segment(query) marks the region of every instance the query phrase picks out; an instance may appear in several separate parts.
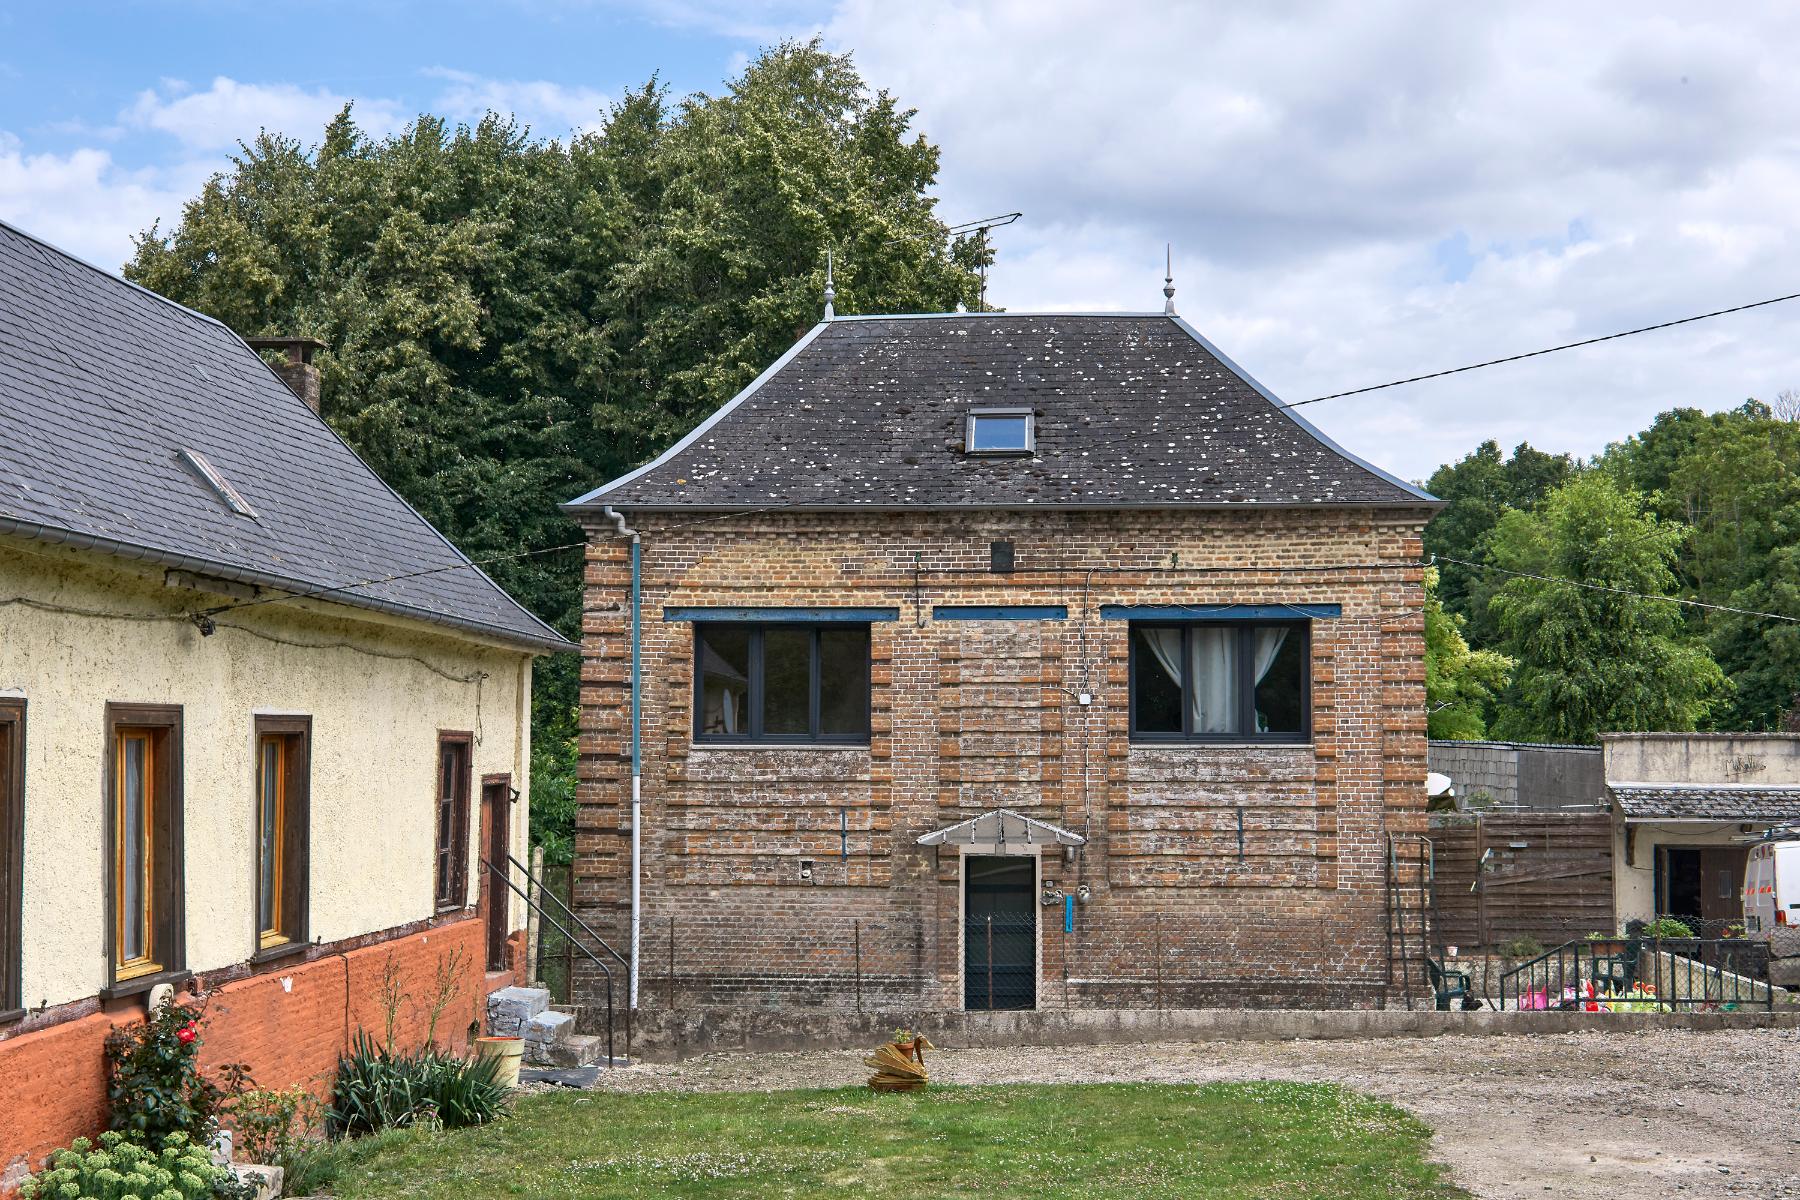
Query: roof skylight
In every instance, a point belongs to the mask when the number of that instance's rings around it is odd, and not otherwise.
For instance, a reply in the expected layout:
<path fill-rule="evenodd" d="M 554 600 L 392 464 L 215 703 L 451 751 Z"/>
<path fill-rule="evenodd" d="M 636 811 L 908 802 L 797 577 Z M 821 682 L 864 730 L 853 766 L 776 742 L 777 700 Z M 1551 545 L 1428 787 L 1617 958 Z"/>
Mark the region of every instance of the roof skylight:
<path fill-rule="evenodd" d="M 1031 454 L 1035 448 L 1034 414 L 1030 408 L 984 408 L 971 410 L 968 414 L 966 441 L 966 454 L 977 455 Z"/>

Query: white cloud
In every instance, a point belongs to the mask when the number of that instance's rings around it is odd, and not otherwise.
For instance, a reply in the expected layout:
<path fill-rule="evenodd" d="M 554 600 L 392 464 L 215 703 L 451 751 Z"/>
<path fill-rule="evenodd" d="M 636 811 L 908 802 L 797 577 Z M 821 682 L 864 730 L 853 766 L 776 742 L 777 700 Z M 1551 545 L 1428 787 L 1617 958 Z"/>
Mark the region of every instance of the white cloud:
<path fill-rule="evenodd" d="M 539 136 L 556 137 L 600 127 L 611 102 L 606 93 L 584 86 L 569 86 L 541 80 L 533 81 L 499 80 L 442 67 L 427 69 L 423 74 L 448 81 L 434 104 L 434 111 L 454 119 L 474 123 L 490 111 L 513 116 Z"/>
<path fill-rule="evenodd" d="M 254 84 L 219 76 L 204 90 L 195 90 L 181 81 L 164 79 L 156 88 L 142 90 L 119 118 L 128 128 L 160 132 L 176 137 L 188 150 L 230 152 L 241 142 L 251 142 L 261 130 L 283 133 L 308 145 L 317 141 L 325 126 L 351 98 L 320 88 L 309 90 L 290 83 Z M 408 116 L 392 99 L 358 99 L 354 112 L 359 127 L 376 137 L 400 129 Z"/>
<path fill-rule="evenodd" d="M 1800 145 L 1792 131 L 1800 84 L 1777 50 L 1800 36 L 1800 10 L 1754 5 L 1714 19 L 1671 3 L 1591 10 L 1546 2 L 1489 8 L 1349 0 L 1295 7 L 1148 4 L 1137 0 L 841 2 L 827 32 L 833 46 L 854 51 L 865 78 L 920 109 L 919 125 L 943 150 L 940 212 L 951 221 L 1020 208 L 1026 219 L 997 233 L 991 298 L 1016 309 L 1159 308 L 1163 242 L 1175 243 L 1178 308 L 1206 334 L 1279 393 L 1298 399 L 1796 290 L 1800 247 L 1790 199 L 1800 188 Z M 1349 449 L 1418 477 L 1488 436 L 1588 454 L 1675 404 L 1719 407 L 1800 384 L 1799 304 L 1304 410 Z"/>
<path fill-rule="evenodd" d="M 106 269 L 117 271 L 132 253 L 132 236 L 160 216 L 168 218 L 179 213 L 182 202 L 196 192 L 214 167 L 209 163 L 179 164 L 168 168 L 131 170 L 120 167 L 105 149 L 81 148 L 66 154 L 26 154 L 14 136 L 0 132 L 0 218 Z"/>

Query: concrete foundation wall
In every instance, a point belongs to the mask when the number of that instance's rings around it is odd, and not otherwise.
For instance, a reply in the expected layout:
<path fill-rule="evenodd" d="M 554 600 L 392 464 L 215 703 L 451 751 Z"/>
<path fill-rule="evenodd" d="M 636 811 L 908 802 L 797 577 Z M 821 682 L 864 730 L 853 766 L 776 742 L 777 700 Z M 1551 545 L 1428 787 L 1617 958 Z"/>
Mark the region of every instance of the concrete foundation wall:
<path fill-rule="evenodd" d="M 1605 774 L 1609 784 L 1654 783 L 1703 785 L 1800 786 L 1800 735 L 1784 734 L 1728 733 L 1705 734 L 1687 733 L 1659 734 L 1604 734 Z"/>

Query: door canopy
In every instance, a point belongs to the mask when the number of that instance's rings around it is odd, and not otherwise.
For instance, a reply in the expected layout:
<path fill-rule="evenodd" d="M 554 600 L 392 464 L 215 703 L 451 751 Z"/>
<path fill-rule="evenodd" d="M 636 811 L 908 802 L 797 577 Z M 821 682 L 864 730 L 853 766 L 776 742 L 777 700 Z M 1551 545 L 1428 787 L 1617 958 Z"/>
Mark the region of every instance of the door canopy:
<path fill-rule="evenodd" d="M 1009 809 L 1000 808 L 991 810 L 973 818 L 929 832 L 918 839 L 918 844 L 926 846 L 981 846 L 1011 844 L 1026 844 L 1076 846 L 1085 846 L 1086 837 L 1045 821 L 1030 818 Z"/>

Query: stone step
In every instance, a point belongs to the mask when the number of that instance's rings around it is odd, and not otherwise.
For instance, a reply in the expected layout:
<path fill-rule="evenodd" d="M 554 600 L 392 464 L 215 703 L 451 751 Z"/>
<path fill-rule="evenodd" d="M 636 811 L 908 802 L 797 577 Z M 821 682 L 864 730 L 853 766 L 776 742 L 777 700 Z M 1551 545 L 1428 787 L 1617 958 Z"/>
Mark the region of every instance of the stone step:
<path fill-rule="evenodd" d="M 570 1034 L 562 1040 L 547 1047 L 547 1059 L 551 1064 L 561 1067 L 575 1067 L 593 1065 L 607 1066 L 606 1041 L 604 1036 L 596 1035 Z M 617 1054 L 612 1060 L 611 1065 L 617 1067 L 629 1065 L 629 1060 L 624 1054 Z"/>

